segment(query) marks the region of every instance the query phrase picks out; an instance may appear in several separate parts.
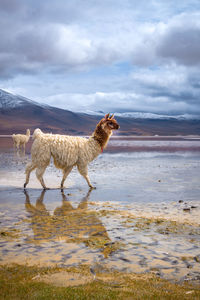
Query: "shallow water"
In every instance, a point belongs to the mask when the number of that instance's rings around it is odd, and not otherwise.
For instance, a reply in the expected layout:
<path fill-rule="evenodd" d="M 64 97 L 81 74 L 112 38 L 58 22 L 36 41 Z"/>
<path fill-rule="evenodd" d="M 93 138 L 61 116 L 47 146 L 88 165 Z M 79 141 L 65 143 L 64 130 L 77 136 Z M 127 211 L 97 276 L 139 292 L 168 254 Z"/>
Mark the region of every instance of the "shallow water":
<path fill-rule="evenodd" d="M 126 138 L 116 138 L 111 141 L 111 150 L 114 142 L 117 151 L 105 152 L 89 165 L 90 181 L 98 188 L 88 192 L 87 184 L 74 168 L 65 183 L 66 187 L 63 194 L 58 188 L 63 174 L 51 165 L 43 176 L 50 190 L 43 193 L 33 171 L 25 193 L 23 189 L 25 165 L 30 158 L 28 153 L 26 155 L 14 153 L 12 149 L 7 149 L 0 153 L 0 199 L 1 229 L 0 249 L 1 253 L 1 263 L 15 262 L 32 264 L 69 266 L 86 263 L 90 264 L 96 269 L 104 266 L 120 270 L 138 272 L 153 272 L 165 278 L 175 280 L 200 279 L 200 187 L 199 183 L 200 151 L 194 148 L 194 140 L 187 141 L 187 151 L 176 151 L 182 141 L 176 141 L 174 151 L 167 151 L 170 141 L 165 141 L 168 145 L 163 152 L 154 149 L 159 147 L 161 141 L 154 141 L 153 151 L 148 150 L 152 147 L 152 141 L 139 141 L 146 144 L 146 151 L 135 151 L 134 140 Z M 128 146 L 129 152 L 118 150 L 123 143 Z"/>

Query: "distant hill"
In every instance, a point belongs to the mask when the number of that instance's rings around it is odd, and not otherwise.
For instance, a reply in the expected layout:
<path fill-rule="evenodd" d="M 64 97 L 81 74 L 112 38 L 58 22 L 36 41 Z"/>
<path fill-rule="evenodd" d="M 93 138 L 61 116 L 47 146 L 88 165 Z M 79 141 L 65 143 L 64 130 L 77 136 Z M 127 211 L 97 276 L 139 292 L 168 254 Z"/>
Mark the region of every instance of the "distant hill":
<path fill-rule="evenodd" d="M 35 128 L 39 128 L 46 132 L 76 135 L 90 135 L 95 128 L 97 123 L 102 117 L 101 115 L 78 113 L 41 104 L 18 95 L 14 95 L 5 91 L 0 89 L 0 134 L 25 133 L 26 128 L 30 128 L 31 134 Z M 148 116 L 150 117 L 132 117 L 129 113 L 128 117 L 122 115 L 116 117 L 120 125 L 120 131 L 116 134 L 125 135 L 200 135 L 200 120 L 184 119 L 178 118 L 178 119 L 170 117 L 168 118 L 159 118 Z"/>
<path fill-rule="evenodd" d="M 20 96 L 16 96 L 2 90 L 0 90 L 0 134 L 23 133 L 29 127 L 32 133 L 35 128 L 39 128 L 47 132 L 59 133 L 72 134 L 76 134 L 80 135 L 92 133 L 93 129 L 96 125 L 98 119 L 92 116 L 81 114 L 77 114 L 70 111 L 57 108 L 45 105 L 43 105 Z"/>

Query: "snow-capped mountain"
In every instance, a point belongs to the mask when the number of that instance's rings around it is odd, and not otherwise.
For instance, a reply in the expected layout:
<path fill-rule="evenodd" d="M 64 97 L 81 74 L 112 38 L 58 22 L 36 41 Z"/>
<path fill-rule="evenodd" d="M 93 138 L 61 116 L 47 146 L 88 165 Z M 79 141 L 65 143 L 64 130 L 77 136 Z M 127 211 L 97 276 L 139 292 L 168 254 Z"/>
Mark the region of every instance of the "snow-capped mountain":
<path fill-rule="evenodd" d="M 4 90 L 0 89 L 0 109 L 11 109 L 19 107 L 27 106 L 28 105 L 45 106 L 45 105 L 37 103 L 37 102 L 24 97 L 19 95 L 15 95 L 8 92 Z"/>
<path fill-rule="evenodd" d="M 46 104 L 42 104 L 24 97 L 19 95 L 15 95 L 8 92 L 4 90 L 0 89 L 0 109 L 9 109 L 26 106 L 29 105 L 34 105 L 45 108 L 49 108 L 52 107 Z M 164 115 L 152 113 L 144 112 L 125 112 L 121 113 L 116 111 L 115 116 L 118 117 L 125 118 L 138 119 L 167 120 L 167 119 L 182 120 L 199 120 L 200 116 L 198 115 L 185 114 L 181 115 Z M 77 113 L 85 114 L 93 116 L 103 116 L 108 112 L 87 110 L 85 111 L 78 111 Z"/>
<path fill-rule="evenodd" d="M 101 111 L 94 112 L 90 111 L 85 111 L 81 113 L 75 112 L 41 104 L 37 102 L 18 95 L 14 95 L 5 91 L 0 89 L 0 134 L 24 133 L 28 127 L 33 132 L 35 128 L 40 128 L 46 132 L 60 133 L 76 135 L 88 135 L 92 133 L 96 126 L 105 113 Z M 158 115 L 149 113 L 131 112 L 125 112 L 123 113 L 115 113 L 115 116 L 120 125 L 120 130 L 115 134 L 126 135 L 196 135 L 200 135 L 200 119 L 189 115 L 173 116 Z"/>
<path fill-rule="evenodd" d="M 23 133 L 25 129 L 30 128 L 32 133 L 34 129 L 38 127 L 47 132 L 60 132 L 73 134 L 74 133 L 81 134 L 85 134 L 89 129 L 92 124 L 96 124 L 96 121 L 94 117 L 90 117 L 79 114 L 74 113 L 70 111 L 57 108 L 46 105 L 41 104 L 37 102 L 26 98 L 19 95 L 15 95 L 8 92 L 0 89 L 0 134 Z"/>
<path fill-rule="evenodd" d="M 185 114 L 181 115 L 165 115 L 152 113 L 144 112 L 127 112 L 119 113 L 121 112 L 117 112 L 113 114 L 117 117 L 125 118 L 138 119 L 143 119 L 162 120 L 167 120 L 171 119 L 178 120 L 199 120 L 200 118 L 200 116 L 198 115 Z M 100 111 L 96 111 L 86 110 L 84 113 L 91 115 L 95 115 L 104 116 L 107 112 Z M 81 113 L 83 113 L 82 111 L 78 111 Z"/>
<path fill-rule="evenodd" d="M 126 112 L 122 113 L 115 113 L 115 116 L 118 116 L 126 118 L 141 119 L 159 119 L 157 120 L 165 119 L 169 119 L 186 120 L 199 120 L 200 118 L 200 116 L 196 115 L 187 114 L 179 115 L 164 115 L 152 113 L 140 112 Z"/>

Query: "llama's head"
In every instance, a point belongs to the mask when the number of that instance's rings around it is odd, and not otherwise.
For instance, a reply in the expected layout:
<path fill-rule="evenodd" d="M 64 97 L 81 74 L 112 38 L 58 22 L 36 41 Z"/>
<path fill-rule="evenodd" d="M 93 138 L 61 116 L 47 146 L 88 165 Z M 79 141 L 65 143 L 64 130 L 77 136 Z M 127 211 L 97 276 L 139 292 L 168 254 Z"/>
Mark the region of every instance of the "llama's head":
<path fill-rule="evenodd" d="M 117 122 L 114 118 L 114 114 L 111 115 L 111 117 L 109 113 L 105 115 L 105 116 L 100 122 L 102 129 L 103 129 L 108 132 L 113 131 L 111 130 L 116 130 L 120 128 L 119 124 Z"/>
<path fill-rule="evenodd" d="M 98 141 L 102 150 L 105 148 L 111 135 L 112 135 L 112 130 L 116 130 L 120 127 L 116 120 L 114 119 L 114 115 L 113 113 L 110 117 L 110 114 L 106 114 L 105 116 L 97 125 L 93 135 L 93 138 Z"/>

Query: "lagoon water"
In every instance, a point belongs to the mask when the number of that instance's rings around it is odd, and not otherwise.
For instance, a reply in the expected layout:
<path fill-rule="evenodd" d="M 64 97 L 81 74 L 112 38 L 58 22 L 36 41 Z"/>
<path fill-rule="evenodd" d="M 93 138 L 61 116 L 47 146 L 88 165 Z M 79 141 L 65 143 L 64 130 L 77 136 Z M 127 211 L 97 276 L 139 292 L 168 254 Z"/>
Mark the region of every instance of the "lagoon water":
<path fill-rule="evenodd" d="M 11 145 L 1 148 L 0 157 L 0 204 L 1 224 L 0 257 L 1 263 L 20 263 L 68 266 L 82 264 L 89 264 L 96 268 L 108 267 L 129 272 L 155 272 L 159 276 L 174 280 L 189 280 L 196 281 L 200 280 L 200 176 L 200 137 L 194 137 L 157 137 L 145 138 L 116 136 L 111 139 L 107 150 L 89 165 L 89 175 L 92 183 L 96 186 L 95 190 L 89 191 L 86 182 L 74 168 L 65 183 L 65 188 L 63 194 L 58 188 L 63 174 L 51 164 L 45 173 L 44 177 L 47 186 L 52 189 L 43 192 L 33 171 L 26 191 L 23 190 L 25 166 L 31 155 L 14 152 Z M 0 143 L 3 138 L 5 146 L 5 137 L 0 137 Z"/>

